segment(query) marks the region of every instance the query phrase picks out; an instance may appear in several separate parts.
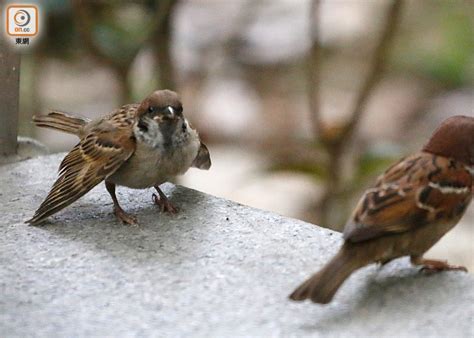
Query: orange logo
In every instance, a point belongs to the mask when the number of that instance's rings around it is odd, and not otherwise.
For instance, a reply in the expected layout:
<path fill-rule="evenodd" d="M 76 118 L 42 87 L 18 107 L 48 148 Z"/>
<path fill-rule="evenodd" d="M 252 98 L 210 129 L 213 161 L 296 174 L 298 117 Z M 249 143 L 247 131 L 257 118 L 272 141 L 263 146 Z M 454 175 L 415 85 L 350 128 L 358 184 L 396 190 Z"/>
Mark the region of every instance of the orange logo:
<path fill-rule="evenodd" d="M 33 5 L 11 5 L 7 7 L 7 18 L 6 22 L 7 34 L 11 36 L 22 37 L 29 37 L 37 35 L 38 31 L 38 8 Z"/>

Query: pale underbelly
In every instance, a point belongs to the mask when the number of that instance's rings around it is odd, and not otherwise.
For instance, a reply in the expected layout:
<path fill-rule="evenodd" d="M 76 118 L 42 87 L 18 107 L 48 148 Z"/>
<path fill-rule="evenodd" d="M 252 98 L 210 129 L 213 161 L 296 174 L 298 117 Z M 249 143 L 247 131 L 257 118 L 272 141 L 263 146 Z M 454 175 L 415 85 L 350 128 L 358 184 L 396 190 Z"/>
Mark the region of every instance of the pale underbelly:
<path fill-rule="evenodd" d="M 188 170 L 197 154 L 199 146 L 192 143 L 178 150 L 171 154 L 167 154 L 160 156 L 160 153 L 154 150 L 144 149 L 138 149 L 130 159 L 126 162 L 112 175 L 105 180 L 115 184 L 136 189 L 142 189 L 156 186 L 168 181 L 175 176 L 184 174 Z"/>

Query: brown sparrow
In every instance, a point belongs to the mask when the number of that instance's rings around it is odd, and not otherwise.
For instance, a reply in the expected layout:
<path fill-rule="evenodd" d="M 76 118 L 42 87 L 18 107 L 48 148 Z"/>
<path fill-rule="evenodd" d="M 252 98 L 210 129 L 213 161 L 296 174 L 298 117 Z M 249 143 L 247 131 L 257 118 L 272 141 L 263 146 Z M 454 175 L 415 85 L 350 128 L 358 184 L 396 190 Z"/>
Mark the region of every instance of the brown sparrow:
<path fill-rule="evenodd" d="M 125 223 L 136 224 L 136 218 L 126 213 L 120 206 L 115 193 L 116 185 L 139 189 L 154 187 L 160 196 L 153 195 L 153 199 L 162 211 L 178 212 L 158 186 L 179 174 L 183 174 L 191 167 L 209 169 L 211 165 L 209 152 L 206 146 L 201 142 L 197 132 L 190 125 L 183 115 L 182 105 L 177 93 L 167 90 L 160 90 L 154 92 L 138 104 L 125 105 L 102 118 L 91 120 L 70 115 L 63 112 L 53 111 L 47 115 L 34 117 L 34 121 L 37 126 L 50 128 L 77 135 L 81 140 L 65 157 L 59 167 L 59 177 L 46 198 L 34 215 L 27 223 L 35 225 L 74 202 L 103 180 L 112 198 L 116 216 Z"/>
<path fill-rule="evenodd" d="M 345 226 L 343 236 L 345 241 L 338 253 L 322 269 L 307 280 L 290 295 L 290 299 L 300 301 L 308 298 L 317 303 L 328 304 L 340 286 L 355 270 L 375 262 L 385 264 L 394 259 L 404 256 L 410 256 L 413 265 L 423 265 L 423 270 L 431 272 L 447 270 L 459 270 L 468 271 L 463 267 L 450 265 L 444 261 L 424 259 L 423 254 L 429 249 L 445 234 L 458 223 L 471 201 L 474 169 L 474 117 L 454 116 L 444 121 L 433 134 L 422 150 L 397 162 L 378 178 L 374 187 L 366 190 Z"/>

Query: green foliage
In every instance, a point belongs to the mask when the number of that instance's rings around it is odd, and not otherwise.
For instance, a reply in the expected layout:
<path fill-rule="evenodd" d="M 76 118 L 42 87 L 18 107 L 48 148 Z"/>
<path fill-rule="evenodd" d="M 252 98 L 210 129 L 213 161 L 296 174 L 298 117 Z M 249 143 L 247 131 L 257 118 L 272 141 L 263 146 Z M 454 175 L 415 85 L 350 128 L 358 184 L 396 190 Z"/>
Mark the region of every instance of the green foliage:
<path fill-rule="evenodd" d="M 471 20 L 468 16 L 462 13 L 457 13 L 453 15 L 447 15 L 443 17 L 440 23 L 441 27 L 442 46 L 434 53 L 425 59 L 425 70 L 435 78 L 440 80 L 449 85 L 460 85 L 467 80 L 468 68 L 474 54 L 474 38 Z"/>
<path fill-rule="evenodd" d="M 128 62 L 133 59 L 137 52 L 148 38 L 153 27 L 151 23 L 152 19 L 142 8 L 133 8 L 137 5 L 133 5 L 131 9 L 126 6 L 122 6 L 115 8 L 105 8 L 99 16 L 94 16 L 93 25 L 93 33 L 94 39 L 106 55 L 112 59 Z M 133 12 L 140 12 L 138 16 Z"/>
<path fill-rule="evenodd" d="M 322 181 L 326 180 L 328 176 L 326 168 L 320 163 L 312 162 L 290 162 L 286 163 L 278 163 L 273 165 L 268 169 L 271 171 L 289 171 L 310 176 L 317 181 Z"/>
<path fill-rule="evenodd" d="M 456 87 L 473 80 L 470 70 L 474 56 L 474 35 L 472 23 L 472 18 L 469 14 L 469 5 L 461 1 L 447 1 L 428 3 L 430 6 L 423 7 L 423 15 L 417 15 L 409 30 L 400 36 L 400 44 L 397 48 L 394 60 L 396 64 L 413 72 L 421 73 L 449 87 Z"/>
<path fill-rule="evenodd" d="M 107 57 L 119 63 L 126 63 L 130 62 L 149 37 L 155 27 L 154 9 L 144 4 L 132 3 L 116 5 L 112 3 L 96 3 L 92 2 L 87 5 L 90 13 L 91 30 L 94 42 Z M 60 57 L 69 57 L 77 54 L 77 50 L 83 47 L 78 35 L 76 24 L 76 15 L 70 3 L 56 0 L 42 1 L 41 8 L 44 12 L 44 22 L 46 34 L 43 34 L 40 46 L 41 52 L 49 56 Z"/>

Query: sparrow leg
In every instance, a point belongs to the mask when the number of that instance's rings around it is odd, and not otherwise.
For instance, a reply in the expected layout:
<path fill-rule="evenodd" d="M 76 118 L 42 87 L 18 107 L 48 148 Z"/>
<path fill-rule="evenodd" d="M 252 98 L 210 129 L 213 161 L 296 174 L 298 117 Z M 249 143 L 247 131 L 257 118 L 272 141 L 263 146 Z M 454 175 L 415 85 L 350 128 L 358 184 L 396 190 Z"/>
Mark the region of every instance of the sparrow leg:
<path fill-rule="evenodd" d="M 157 191 L 159 195 L 159 199 L 156 194 L 151 195 L 155 204 L 157 204 L 160 208 L 161 212 L 168 212 L 172 214 L 176 214 L 178 211 L 177 206 L 176 208 L 158 186 L 154 186 Z"/>
<path fill-rule="evenodd" d="M 467 272 L 467 269 L 463 266 L 450 265 L 445 261 L 433 260 L 429 259 L 425 259 L 421 256 L 411 256 L 411 263 L 415 265 L 423 265 L 422 272 L 432 273 L 436 272 L 453 270 L 458 271 L 462 271 Z"/>
<path fill-rule="evenodd" d="M 109 193 L 110 194 L 113 201 L 114 207 L 114 213 L 118 219 L 122 221 L 123 223 L 131 225 L 136 225 L 137 223 L 137 219 L 133 216 L 126 213 L 120 206 L 115 193 L 115 184 L 109 182 L 105 182 L 106 188 Z"/>

